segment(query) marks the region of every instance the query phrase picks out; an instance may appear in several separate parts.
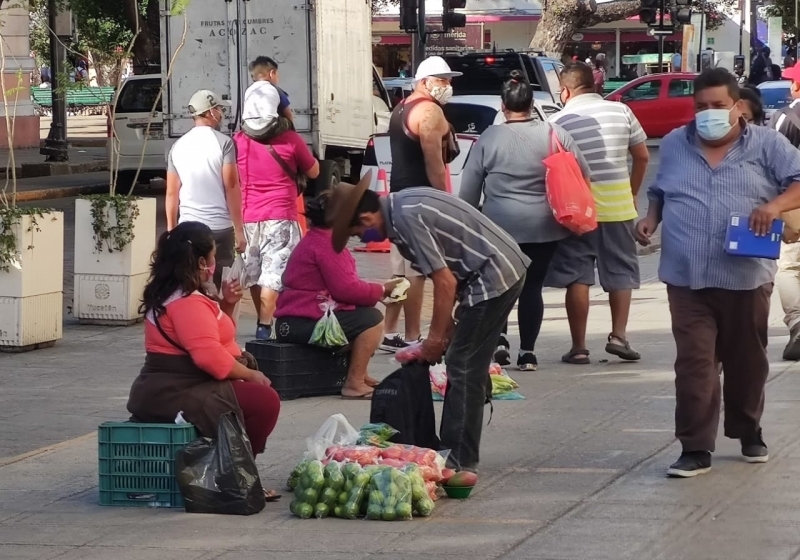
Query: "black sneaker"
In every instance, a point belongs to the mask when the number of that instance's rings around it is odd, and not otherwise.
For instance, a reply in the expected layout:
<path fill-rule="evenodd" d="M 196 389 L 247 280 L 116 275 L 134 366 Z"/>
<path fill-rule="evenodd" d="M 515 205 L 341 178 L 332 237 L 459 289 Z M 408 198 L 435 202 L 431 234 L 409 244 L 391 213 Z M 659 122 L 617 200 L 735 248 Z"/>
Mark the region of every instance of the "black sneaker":
<path fill-rule="evenodd" d="M 535 354 L 527 352 L 519 356 L 518 355 L 517 366 L 520 371 L 536 371 L 538 368 L 538 362 Z"/>
<path fill-rule="evenodd" d="M 494 362 L 503 367 L 507 366 L 511 364 L 510 355 L 510 350 L 509 352 L 510 345 L 505 337 L 501 336 L 499 340 L 498 345 L 494 354 Z"/>
<path fill-rule="evenodd" d="M 394 353 L 409 346 L 410 344 L 404 340 L 404 338 L 400 334 L 396 334 L 389 337 L 385 337 L 379 349 L 389 352 Z"/>
<path fill-rule="evenodd" d="M 740 440 L 741 444 L 742 454 L 746 462 L 751 463 L 766 463 L 769 459 L 768 449 L 762 437 L 762 432 L 760 428 L 757 433 L 747 438 L 743 438 Z"/>
<path fill-rule="evenodd" d="M 711 469 L 711 453 L 707 451 L 694 451 L 690 452 L 683 452 L 678 460 L 668 468 L 667 473 L 668 477 L 683 478 L 689 478 L 709 472 Z"/>

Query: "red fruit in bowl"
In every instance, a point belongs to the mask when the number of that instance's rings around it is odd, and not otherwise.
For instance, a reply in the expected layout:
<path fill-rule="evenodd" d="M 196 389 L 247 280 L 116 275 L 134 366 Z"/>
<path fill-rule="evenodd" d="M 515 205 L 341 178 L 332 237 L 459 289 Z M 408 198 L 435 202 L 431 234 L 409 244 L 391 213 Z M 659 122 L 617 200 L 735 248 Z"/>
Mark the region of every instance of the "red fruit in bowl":
<path fill-rule="evenodd" d="M 452 477 L 456 474 L 456 471 L 452 469 L 444 469 L 442 472 L 442 483 L 447 484 Z"/>
<path fill-rule="evenodd" d="M 462 471 L 455 474 L 450 478 L 446 484 L 447 486 L 456 487 L 472 487 L 476 485 L 478 481 L 478 478 L 476 474 L 471 472 L 466 471 Z"/>

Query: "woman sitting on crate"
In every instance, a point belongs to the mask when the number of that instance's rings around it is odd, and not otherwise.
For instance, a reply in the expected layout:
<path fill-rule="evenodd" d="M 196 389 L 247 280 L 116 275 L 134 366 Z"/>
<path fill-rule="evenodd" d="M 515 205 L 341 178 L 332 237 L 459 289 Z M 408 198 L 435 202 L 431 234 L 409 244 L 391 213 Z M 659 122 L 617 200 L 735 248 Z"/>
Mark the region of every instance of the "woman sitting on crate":
<path fill-rule="evenodd" d="M 235 305 L 243 295 L 238 281 L 223 284 L 220 303 L 204 293 L 203 285 L 214 275 L 216 250 L 212 232 L 206 225 L 196 222 L 185 222 L 161 236 L 152 259 L 151 274 L 145 289 L 140 309 L 145 315 L 145 364 L 132 386 L 127 407 L 135 422 L 173 423 L 179 412 L 206 437 L 216 437 L 218 420 L 225 413 L 235 410 L 251 442 L 254 456 L 264 451 L 267 438 L 276 426 L 281 401 L 269 381 L 258 369 L 254 358 L 241 350 L 236 341 L 236 327 L 232 316 Z M 268 492 L 268 498 L 277 496 L 274 492 Z"/>
<path fill-rule="evenodd" d="M 348 250 L 338 254 L 333 250 L 330 231 L 325 218 L 328 193 L 324 193 L 308 203 L 305 214 L 310 227 L 308 234 L 301 240 L 290 256 L 283 277 L 284 288 L 277 301 L 275 333 L 278 341 L 308 345 L 316 325 L 323 315 L 320 303 L 330 298 L 335 305 L 335 315 L 347 340 L 350 356 L 348 375 L 341 393 L 344 399 L 371 399 L 374 387 L 379 383 L 366 373 L 370 359 L 377 349 L 383 337 L 383 314 L 374 306 L 391 293 L 399 280 L 394 280 L 384 285 L 361 280 L 358 276 L 355 260 Z"/>

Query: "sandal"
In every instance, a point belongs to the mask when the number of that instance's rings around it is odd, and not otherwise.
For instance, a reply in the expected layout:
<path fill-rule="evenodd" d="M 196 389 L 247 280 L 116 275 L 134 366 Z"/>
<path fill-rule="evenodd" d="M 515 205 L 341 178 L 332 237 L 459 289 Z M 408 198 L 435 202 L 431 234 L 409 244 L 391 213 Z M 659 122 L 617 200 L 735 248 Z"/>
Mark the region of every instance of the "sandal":
<path fill-rule="evenodd" d="M 611 334 L 608 337 L 608 342 L 605 348 L 606 352 L 627 361 L 637 361 L 641 359 L 641 355 L 632 349 L 628 341 L 615 335 Z"/>
<path fill-rule="evenodd" d="M 575 365 L 585 365 L 590 364 L 589 356 L 590 352 L 585 349 L 571 349 L 568 353 L 564 354 L 561 358 L 562 362 Z"/>
<path fill-rule="evenodd" d="M 275 490 L 264 490 L 265 501 L 269 503 L 270 502 L 276 502 L 280 500 L 282 496 L 281 494 L 277 494 Z"/>

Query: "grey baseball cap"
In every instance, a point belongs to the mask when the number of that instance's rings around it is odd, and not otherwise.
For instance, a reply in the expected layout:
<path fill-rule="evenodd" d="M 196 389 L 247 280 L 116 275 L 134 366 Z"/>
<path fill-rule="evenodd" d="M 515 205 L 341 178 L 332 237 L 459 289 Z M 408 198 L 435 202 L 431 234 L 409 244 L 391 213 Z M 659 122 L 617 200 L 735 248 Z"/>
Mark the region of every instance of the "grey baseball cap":
<path fill-rule="evenodd" d="M 201 90 L 197 92 L 190 98 L 188 107 L 189 111 L 192 116 L 199 116 L 207 112 L 215 107 L 230 107 L 231 105 L 230 101 L 223 100 L 218 94 L 210 90 Z"/>

